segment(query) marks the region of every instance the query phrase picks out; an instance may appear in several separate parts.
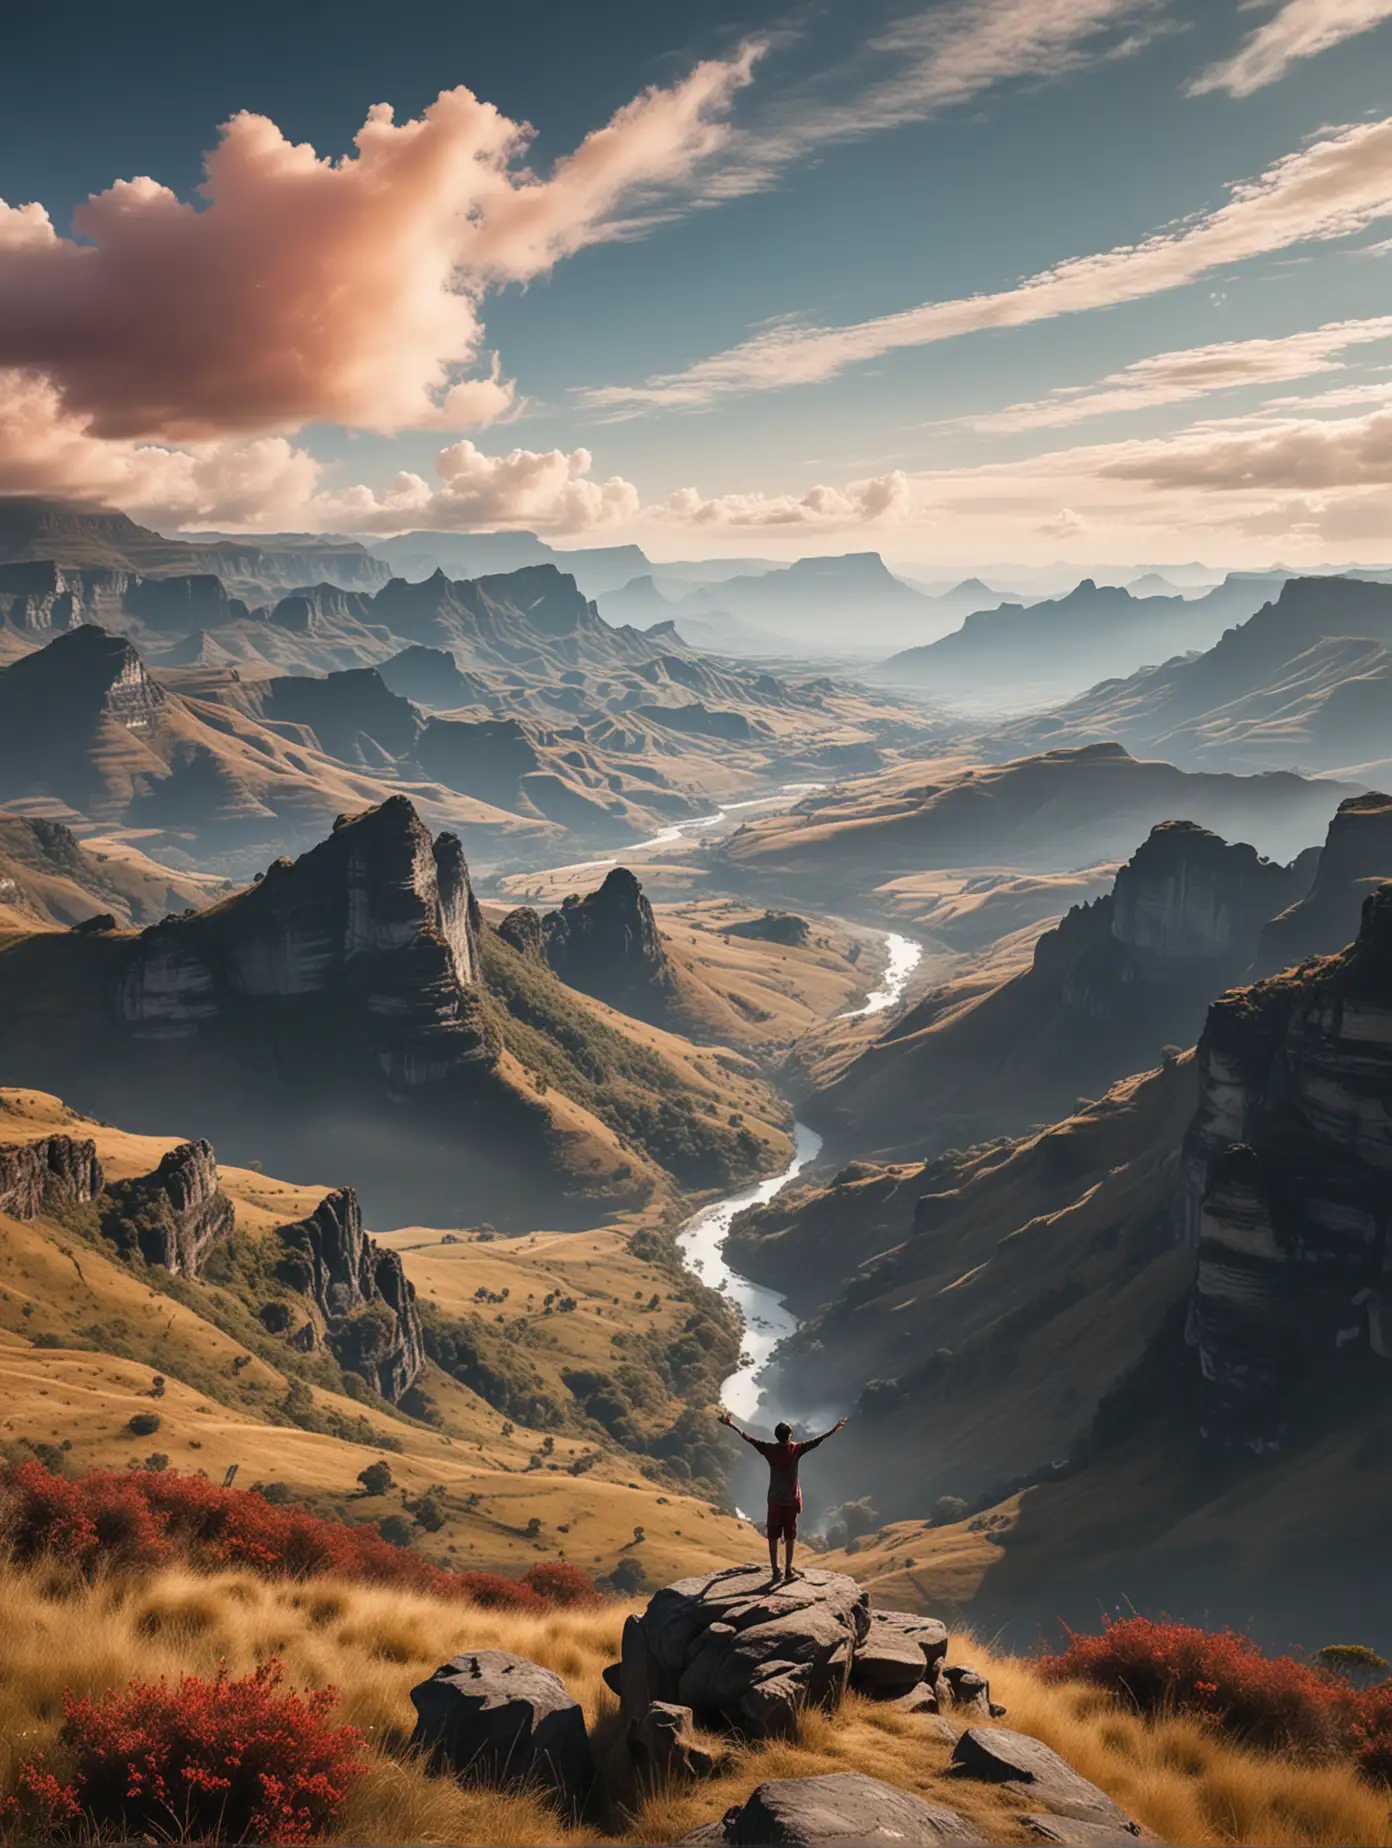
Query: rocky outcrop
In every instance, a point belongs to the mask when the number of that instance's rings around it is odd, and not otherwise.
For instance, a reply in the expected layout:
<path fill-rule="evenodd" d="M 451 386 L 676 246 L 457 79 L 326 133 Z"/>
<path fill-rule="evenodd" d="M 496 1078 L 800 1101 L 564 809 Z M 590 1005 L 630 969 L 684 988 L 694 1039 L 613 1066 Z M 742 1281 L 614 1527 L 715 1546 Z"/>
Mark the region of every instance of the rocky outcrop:
<path fill-rule="evenodd" d="M 873 1699 L 895 1700 L 911 1692 L 927 1679 L 934 1680 L 947 1648 L 947 1631 L 939 1621 L 906 1613 L 872 1611 L 867 1634 L 857 1643 L 851 1675 L 851 1687 Z"/>
<path fill-rule="evenodd" d="M 521 955 L 532 961 L 544 963 L 546 959 L 541 915 L 531 907 L 521 906 L 508 913 L 497 926 L 498 936 Z"/>
<path fill-rule="evenodd" d="M 672 973 L 651 907 L 636 876 L 626 868 L 615 867 L 600 886 L 586 896 L 568 896 L 559 910 L 547 913 L 542 922 L 546 959 L 557 976 L 569 985 L 631 1012 L 650 1012 L 664 1001 L 672 985 Z"/>
<path fill-rule="evenodd" d="M 278 1278 L 310 1299 L 328 1323 L 330 1344 L 343 1367 L 362 1375 L 382 1397 L 396 1404 L 419 1374 L 425 1363 L 424 1340 L 413 1284 L 406 1278 L 399 1254 L 377 1245 L 364 1231 L 357 1193 L 350 1187 L 331 1192 L 308 1218 L 279 1228 L 277 1235 L 286 1252 L 277 1265 Z"/>
<path fill-rule="evenodd" d="M 412 703 L 391 690 L 375 668 L 355 668 L 318 676 L 285 676 L 249 683 L 238 689 L 237 704 L 253 715 L 280 727 L 303 727 L 308 742 L 340 761 L 380 770 L 412 759 L 425 722 Z"/>
<path fill-rule="evenodd" d="M 418 1718 L 411 1742 L 442 1769 L 499 1784 L 538 1786 L 573 1810 L 582 1803 L 593 1781 L 594 1767 L 583 1711 L 554 1672 L 518 1655 L 498 1650 L 480 1650 L 456 1655 L 410 1692 Z"/>
<path fill-rule="evenodd" d="M 1392 1277 L 1387 1204 L 1392 1176 L 1392 886 L 1382 886 L 1364 905 L 1358 938 L 1343 952 L 1222 997 L 1211 1009 L 1198 1049 L 1200 1100 L 1184 1146 L 1186 1219 L 1197 1254 L 1190 1323 L 1205 1386 L 1205 1429 L 1221 1440 L 1260 1449 L 1279 1443 L 1295 1407 L 1317 1399 L 1320 1378 L 1361 1345 L 1392 1357 L 1386 1322 Z"/>
<path fill-rule="evenodd" d="M 765 1848 L 772 1844 L 846 1844 L 894 1844 L 896 1848 L 928 1848 L 940 1842 L 979 1843 L 983 1838 L 955 1811 L 861 1773 L 841 1772 L 806 1778 L 769 1780 L 757 1786 L 745 1802 L 731 1808 L 721 1821 L 683 1839 L 688 1842 L 724 1843 Z"/>
<path fill-rule="evenodd" d="M 1344 801 L 1332 819 L 1308 891 L 1264 927 L 1257 954 L 1255 972 L 1261 976 L 1297 964 L 1309 956 L 1332 954 L 1347 945 L 1357 933 L 1363 903 L 1378 884 L 1392 876 L 1392 796 L 1372 791 Z"/>
<path fill-rule="evenodd" d="M 395 1085 L 415 1089 L 496 1057 L 476 982 L 478 915 L 459 841 L 450 834 L 433 841 L 408 800 L 397 797 L 358 816 L 341 817 L 330 838 L 296 861 L 277 860 L 260 883 L 229 904 L 145 931 L 118 979 L 117 1002 L 121 1017 L 138 1037 L 193 1037 L 205 1023 L 268 1002 L 301 1009 L 309 1032 L 318 1007 L 331 1002 L 330 1024 L 367 1048 L 380 1071 Z"/>
<path fill-rule="evenodd" d="M 1227 961 L 1235 956 L 1247 959 L 1263 925 L 1291 898 L 1292 870 L 1262 857 L 1248 844 L 1226 842 L 1218 835 L 1188 820 L 1157 824 L 1139 850 L 1118 870 L 1113 893 L 1111 935 L 1131 952 L 1135 969 L 1143 975 L 1149 959 L 1161 964 L 1192 959 Z"/>
<path fill-rule="evenodd" d="M 806 1705 L 836 1706 L 848 1684 L 855 1649 L 869 1631 L 868 1597 L 853 1579 L 814 1570 L 790 1584 L 771 1585 L 767 1569 L 744 1565 L 680 1581 L 655 1593 L 643 1615 L 626 1620 L 617 1678 L 623 1712 L 629 1720 L 645 1715 L 654 1700 L 689 1706 L 700 1723 L 726 1727 L 754 1737 L 785 1736 L 794 1729 L 798 1712 Z"/>
<path fill-rule="evenodd" d="M 806 919 L 791 913 L 768 910 L 760 916 L 723 927 L 723 934 L 727 936 L 774 943 L 789 947 L 804 947 L 810 942 L 810 927 Z"/>
<path fill-rule="evenodd" d="M 206 1140 L 183 1143 L 168 1151 L 152 1174 L 116 1183 L 109 1191 L 107 1219 L 119 1219 L 134 1228 L 136 1242 L 146 1262 L 192 1279 L 197 1277 L 203 1259 L 215 1244 L 230 1236 L 236 1224 L 233 1201 L 222 1191 L 213 1148 Z"/>
<path fill-rule="evenodd" d="M 54 1135 L 28 1143 L 0 1145 L 0 1212 L 27 1221 L 42 1212 L 58 1210 L 91 1201 L 102 1191 L 103 1173 L 93 1140 Z"/>

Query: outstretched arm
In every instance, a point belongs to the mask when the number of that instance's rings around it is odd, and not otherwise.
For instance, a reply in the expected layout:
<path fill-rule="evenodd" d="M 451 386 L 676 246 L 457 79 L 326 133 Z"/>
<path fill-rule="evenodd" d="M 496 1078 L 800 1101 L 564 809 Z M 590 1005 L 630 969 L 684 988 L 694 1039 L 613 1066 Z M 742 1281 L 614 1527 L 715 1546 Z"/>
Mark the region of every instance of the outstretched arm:
<path fill-rule="evenodd" d="M 744 1441 L 752 1447 L 759 1448 L 759 1441 L 736 1426 L 730 1414 L 722 1408 L 717 1414 L 718 1421 L 730 1429 Z"/>
<path fill-rule="evenodd" d="M 802 1444 L 801 1449 L 803 1453 L 817 1447 L 830 1437 L 838 1433 L 845 1425 L 847 1421 L 844 1416 L 828 1430 Z"/>

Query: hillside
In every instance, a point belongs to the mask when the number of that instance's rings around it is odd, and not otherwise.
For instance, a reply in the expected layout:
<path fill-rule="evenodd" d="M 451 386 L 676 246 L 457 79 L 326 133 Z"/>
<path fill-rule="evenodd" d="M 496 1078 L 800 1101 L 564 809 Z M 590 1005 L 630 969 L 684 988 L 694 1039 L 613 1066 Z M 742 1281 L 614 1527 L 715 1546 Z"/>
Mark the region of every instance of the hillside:
<path fill-rule="evenodd" d="M 341 822 L 321 845 L 223 902 L 143 931 L 17 932 L 0 942 L 0 1080 L 38 1083 L 97 1113 L 149 1130 L 181 1121 L 196 1097 L 201 1127 L 238 1159 L 257 1158 L 291 1176 L 353 1171 L 373 1212 L 388 1223 L 540 1218 L 541 1223 L 585 1222 L 618 1205 L 646 1202 L 676 1179 L 684 1186 L 711 1186 L 777 1163 L 786 1148 L 783 1106 L 745 1063 L 597 1010 L 482 926 L 457 838 L 432 836 L 408 801 L 400 797 Z"/>
<path fill-rule="evenodd" d="M 217 1201 L 229 1202 L 228 1221 L 204 1246 L 192 1278 L 119 1243 L 133 1210 L 153 1225 L 163 1189 L 144 1180 L 177 1143 L 174 1138 L 136 1136 L 78 1116 L 53 1097 L 27 1089 L 0 1092 L 0 1368 L 5 1394 L 4 1447 L 11 1456 L 61 1454 L 65 1468 L 122 1467 L 157 1450 L 174 1468 L 276 1483 L 314 1507 L 355 1521 L 378 1519 L 429 1493 L 437 1510 L 413 1528 L 415 1548 L 445 1563 L 514 1571 L 561 1554 L 599 1573 L 632 1556 L 654 1577 L 743 1556 L 749 1532 L 713 1509 L 724 1453 L 694 1440 L 687 1407 L 704 1405 L 715 1369 L 734 1346 L 721 1306 L 672 1262 L 659 1236 L 629 1229 L 515 1240 L 416 1229 L 369 1248 L 368 1273 L 399 1264 L 416 1294 L 406 1313 L 425 1325 L 399 1405 L 382 1398 L 354 1366 L 372 1369 L 356 1329 L 385 1313 L 393 1342 L 402 1325 L 380 1296 L 353 1304 L 336 1283 L 318 1294 L 287 1266 L 285 1230 L 320 1209 L 326 1190 L 274 1180 L 259 1170 L 204 1166 L 203 1222 L 215 1223 Z M 14 1190 L 15 1154 L 52 1136 L 92 1148 L 106 1188 L 88 1205 L 55 1181 L 27 1204 Z M 357 1474 L 384 1458 L 398 1487 L 387 1498 L 364 1496 Z M 322 1248 L 337 1277 L 353 1277 L 348 1245 Z M 716 1476 L 693 1493 L 689 1472 L 704 1461 Z M 591 1383 L 597 1368 L 611 1380 L 602 1402 Z M 679 1456 L 683 1478 L 668 1470 L 665 1456 Z M 542 1535 L 524 1532 L 536 1514 Z M 635 1525 L 649 1537 L 634 1549 Z"/>
<path fill-rule="evenodd" d="M 720 877 L 732 885 L 795 899 L 804 893 L 824 908 L 875 903 L 878 888 L 931 869 L 988 867 L 1054 873 L 1124 858 L 1156 823 L 1183 816 L 1229 839 L 1246 840 L 1272 858 L 1290 859 L 1322 834 L 1340 799 L 1357 792 L 1347 785 L 1284 774 L 1241 776 L 1185 772 L 1166 762 L 1136 759 L 1115 743 L 1051 751 L 1001 764 L 964 767 L 962 757 L 907 765 L 809 797 L 789 812 L 748 822 L 715 855 Z"/>
<path fill-rule="evenodd" d="M 680 628 L 686 619 L 701 621 L 724 615 L 760 631 L 781 637 L 783 649 L 803 656 L 864 650 L 869 647 L 908 643 L 941 630 L 946 619 L 933 600 L 908 586 L 888 569 L 878 553 L 803 558 L 784 568 L 727 577 L 718 583 L 695 589 L 678 598 L 670 614 Z"/>
<path fill-rule="evenodd" d="M 349 587 L 370 587 L 385 581 L 389 572 L 362 546 L 353 541 L 298 534 L 279 544 L 275 538 L 217 537 L 205 544 L 165 537 L 106 507 L 36 496 L 10 495 L 0 498 L 0 566 L 50 560 L 63 567 L 109 569 L 160 577 L 189 573 L 212 573 L 233 592 L 259 598 L 280 588 L 325 580 Z"/>
<path fill-rule="evenodd" d="M 1277 596 L 1194 659 L 1175 661 L 1096 686 L 1053 712 L 1001 730 L 996 743 L 1011 754 L 1028 745 L 1081 743 L 1104 737 L 1157 753 L 1177 763 L 1216 768 L 1345 770 L 1353 775 L 1363 765 L 1372 779 L 1387 757 L 1388 649 L 1392 642 L 1392 586 L 1351 578 L 1292 578 Z"/>
<path fill-rule="evenodd" d="M 960 629 L 925 646 L 900 652 L 883 663 L 876 675 L 889 683 L 919 687 L 939 698 L 963 700 L 988 709 L 1018 701 L 1056 698 L 1104 678 L 1131 672 L 1148 660 L 1162 660 L 1213 644 L 1228 624 L 1253 614 L 1273 586 L 1270 576 L 1234 574 L 1204 596 L 1190 601 L 1179 595 L 1137 596 L 1130 590 L 1084 579 L 1066 597 L 1032 604 L 1028 609 L 1007 603 L 968 614 Z"/>
<path fill-rule="evenodd" d="M 159 921 L 167 912 L 186 909 L 217 896 L 221 882 L 206 875 L 174 872 L 133 849 L 95 837 L 84 847 L 62 823 L 16 816 L 0 809 L 0 929 L 23 929 L 37 922 L 71 926 L 106 915 L 123 926 L 143 926 Z"/>

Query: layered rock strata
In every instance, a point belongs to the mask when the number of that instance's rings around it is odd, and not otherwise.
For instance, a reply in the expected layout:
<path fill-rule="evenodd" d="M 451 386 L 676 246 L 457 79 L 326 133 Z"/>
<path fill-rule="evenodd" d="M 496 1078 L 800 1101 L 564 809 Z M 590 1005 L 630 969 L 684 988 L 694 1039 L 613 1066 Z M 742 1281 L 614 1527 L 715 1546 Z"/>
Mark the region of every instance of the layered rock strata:
<path fill-rule="evenodd" d="M 89 1202 L 102 1191 L 103 1173 L 94 1142 L 56 1134 L 30 1143 L 0 1145 L 0 1211 L 20 1220 L 30 1220 L 40 1213 Z"/>
<path fill-rule="evenodd" d="M 235 1209 L 230 1198 L 222 1191 L 214 1151 L 206 1139 L 182 1144 L 167 1152 L 151 1175 L 119 1183 L 111 1191 L 113 1208 L 139 1225 L 139 1245 L 146 1262 L 195 1279 L 205 1256 L 218 1242 L 230 1236 L 235 1226 Z"/>
<path fill-rule="evenodd" d="M 1205 1426 L 1215 1437 L 1259 1449 L 1279 1443 L 1295 1406 L 1348 1349 L 1364 1346 L 1392 1358 L 1387 1312 L 1392 1284 L 1388 1234 L 1392 1193 L 1392 886 L 1383 886 L 1365 902 L 1358 938 L 1342 953 L 1224 996 L 1212 1007 L 1198 1049 L 1200 1099 L 1184 1148 L 1186 1219 L 1198 1253 L 1189 1326 L 1205 1380 Z"/>
<path fill-rule="evenodd" d="M 1345 946 L 1358 930 L 1363 903 L 1380 882 L 1392 877 L 1392 796 L 1372 791 L 1344 801 L 1331 821 L 1308 892 L 1265 925 L 1256 957 L 1256 974 L 1267 974 L 1297 964 L 1308 956 L 1332 954 Z"/>

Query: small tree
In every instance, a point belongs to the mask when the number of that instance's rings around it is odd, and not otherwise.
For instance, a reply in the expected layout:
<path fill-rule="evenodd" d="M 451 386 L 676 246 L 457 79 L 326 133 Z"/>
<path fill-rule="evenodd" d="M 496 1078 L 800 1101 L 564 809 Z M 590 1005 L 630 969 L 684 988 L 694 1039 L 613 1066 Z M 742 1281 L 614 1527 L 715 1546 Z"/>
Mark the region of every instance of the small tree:
<path fill-rule="evenodd" d="M 378 1460 L 365 1467 L 358 1475 L 357 1480 L 362 1486 L 365 1495 L 371 1497 L 385 1495 L 395 1485 L 390 1467 L 384 1460 Z"/>
<path fill-rule="evenodd" d="M 410 1546 L 414 1536 L 413 1525 L 401 1514 L 391 1514 L 382 1519 L 378 1525 L 383 1538 L 393 1545 L 402 1548 Z"/>
<path fill-rule="evenodd" d="M 931 1524 L 935 1526 L 946 1526 L 962 1520 L 968 1514 L 968 1503 L 960 1497 L 951 1495 L 942 1495 L 934 1502 L 931 1513 Z"/>
<path fill-rule="evenodd" d="M 152 1379 L 150 1391 L 152 1398 L 162 1398 L 166 1392 L 166 1379 L 162 1374 L 156 1373 Z"/>
<path fill-rule="evenodd" d="M 1336 1644 L 1323 1647 L 1316 1653 L 1315 1660 L 1325 1670 L 1346 1680 L 1356 1687 L 1367 1688 L 1383 1680 L 1389 1669 L 1389 1662 L 1368 1646 L 1359 1644 Z"/>
<path fill-rule="evenodd" d="M 409 1510 L 418 1526 L 431 1533 L 437 1532 L 445 1525 L 446 1513 L 439 1501 L 432 1495 L 426 1494 L 408 1505 Z"/>
<path fill-rule="evenodd" d="M 646 1575 L 640 1562 L 632 1555 L 619 1560 L 610 1574 L 608 1581 L 610 1587 L 617 1594 L 625 1596 L 635 1595 L 643 1589 L 646 1583 Z"/>
<path fill-rule="evenodd" d="M 141 1437 L 152 1436 L 160 1429 L 162 1421 L 159 1414 L 152 1412 L 142 1412 L 133 1415 L 128 1421 L 127 1428 L 132 1435 Z"/>
<path fill-rule="evenodd" d="M 534 1516 L 528 1520 L 524 1531 L 527 1538 L 534 1539 L 539 1537 L 542 1525 L 540 1517 Z"/>

